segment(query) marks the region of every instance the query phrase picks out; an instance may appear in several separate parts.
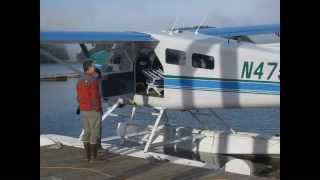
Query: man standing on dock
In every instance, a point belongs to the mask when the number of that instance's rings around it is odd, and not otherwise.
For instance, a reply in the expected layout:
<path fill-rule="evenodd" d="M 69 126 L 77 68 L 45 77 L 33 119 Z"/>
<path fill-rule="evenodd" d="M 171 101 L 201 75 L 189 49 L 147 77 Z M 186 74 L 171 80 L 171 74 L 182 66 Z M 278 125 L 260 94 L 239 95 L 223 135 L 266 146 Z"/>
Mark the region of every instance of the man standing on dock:
<path fill-rule="evenodd" d="M 97 146 L 99 150 L 103 150 L 101 143 L 102 130 L 102 126 L 100 122 L 100 134 L 98 139 Z M 102 75 L 100 70 L 96 67 L 95 66 L 95 70 L 96 74 L 95 72 L 94 77 L 98 79 L 99 81 L 102 77 Z M 80 105 L 78 105 L 78 107 L 76 111 L 76 114 L 79 115 L 80 113 Z M 103 113 L 101 110 L 101 115 L 103 115 Z"/>
<path fill-rule="evenodd" d="M 97 146 L 98 140 L 100 136 L 101 114 L 102 110 L 100 93 L 99 88 L 98 78 L 96 78 L 96 72 L 94 63 L 92 60 L 88 60 L 83 63 L 83 67 L 84 73 L 82 77 L 78 80 L 76 88 L 77 92 L 77 99 L 80 105 L 80 111 L 84 132 L 82 138 L 86 155 L 87 160 L 90 162 L 97 160 Z M 90 158 L 92 154 L 93 158 Z"/>

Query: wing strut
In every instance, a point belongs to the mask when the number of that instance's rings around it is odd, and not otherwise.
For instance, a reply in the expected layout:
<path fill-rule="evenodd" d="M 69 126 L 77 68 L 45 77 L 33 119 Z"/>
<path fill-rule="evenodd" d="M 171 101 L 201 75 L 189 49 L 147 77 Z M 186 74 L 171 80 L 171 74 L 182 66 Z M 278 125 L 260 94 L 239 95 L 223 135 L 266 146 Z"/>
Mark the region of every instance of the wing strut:
<path fill-rule="evenodd" d="M 88 49 L 85 45 L 84 43 L 81 43 L 79 44 L 81 49 L 82 49 L 82 51 L 86 57 L 87 58 L 91 57 L 90 56 Z"/>

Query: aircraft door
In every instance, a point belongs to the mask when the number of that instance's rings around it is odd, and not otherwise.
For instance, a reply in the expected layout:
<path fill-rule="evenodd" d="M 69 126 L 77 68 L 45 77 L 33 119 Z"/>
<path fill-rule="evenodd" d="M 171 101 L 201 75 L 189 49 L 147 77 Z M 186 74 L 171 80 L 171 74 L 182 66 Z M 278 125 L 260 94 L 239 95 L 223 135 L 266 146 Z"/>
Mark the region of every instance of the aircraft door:
<path fill-rule="evenodd" d="M 100 85 L 102 97 L 105 99 L 109 99 L 123 97 L 132 97 L 134 93 L 135 89 L 134 72 L 134 64 L 131 60 L 126 52 L 122 52 L 124 53 L 117 53 L 112 55 L 101 68 L 102 76 Z"/>

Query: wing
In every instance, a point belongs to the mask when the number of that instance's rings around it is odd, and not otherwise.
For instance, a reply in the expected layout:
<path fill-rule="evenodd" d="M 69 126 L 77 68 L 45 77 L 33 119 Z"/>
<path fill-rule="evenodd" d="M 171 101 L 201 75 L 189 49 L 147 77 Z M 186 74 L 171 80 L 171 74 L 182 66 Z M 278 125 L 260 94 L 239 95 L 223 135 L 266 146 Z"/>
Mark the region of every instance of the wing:
<path fill-rule="evenodd" d="M 140 42 L 138 41 L 146 42 L 157 41 L 151 37 L 151 35 L 145 33 L 135 32 L 96 32 L 74 31 L 41 31 L 40 34 L 40 42 L 45 43 L 49 43 L 47 42 L 53 43 L 57 42 L 58 43 L 94 43 L 123 41 L 128 42 L 136 42 L 134 41 Z"/>
<path fill-rule="evenodd" d="M 280 36 L 280 25 L 278 24 L 272 24 L 270 25 L 266 25 L 250 26 L 234 27 L 214 28 L 203 28 L 199 29 L 198 33 L 215 36 L 246 36 L 251 35 L 268 34 L 272 34 L 274 33 Z"/>
<path fill-rule="evenodd" d="M 86 43 L 93 43 L 98 44 L 96 43 L 118 42 L 152 42 L 157 41 L 148 34 L 144 33 L 136 32 L 97 32 L 77 31 L 40 31 L 40 43 L 73 43 L 82 45 Z M 49 52 L 45 50 L 40 48 L 40 53 L 44 55 L 54 61 L 65 65 L 77 73 L 81 73 L 82 72 L 72 67 L 66 63 L 62 60 L 56 57 Z M 87 49 L 82 47 L 82 50 Z"/>

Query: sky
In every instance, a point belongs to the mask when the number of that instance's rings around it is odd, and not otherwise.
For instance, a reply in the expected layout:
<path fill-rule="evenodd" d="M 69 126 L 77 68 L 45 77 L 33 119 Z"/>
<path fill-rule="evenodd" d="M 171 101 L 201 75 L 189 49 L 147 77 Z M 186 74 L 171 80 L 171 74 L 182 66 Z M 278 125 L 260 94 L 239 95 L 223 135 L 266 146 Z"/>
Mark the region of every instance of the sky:
<path fill-rule="evenodd" d="M 280 4 L 279 0 L 157 0 L 71 0 L 40 0 L 40 30 L 67 30 L 90 31 L 159 31 L 171 28 L 177 19 L 176 27 L 191 26 L 198 25 L 204 20 L 203 24 L 218 27 L 266 24 L 280 23 Z"/>

